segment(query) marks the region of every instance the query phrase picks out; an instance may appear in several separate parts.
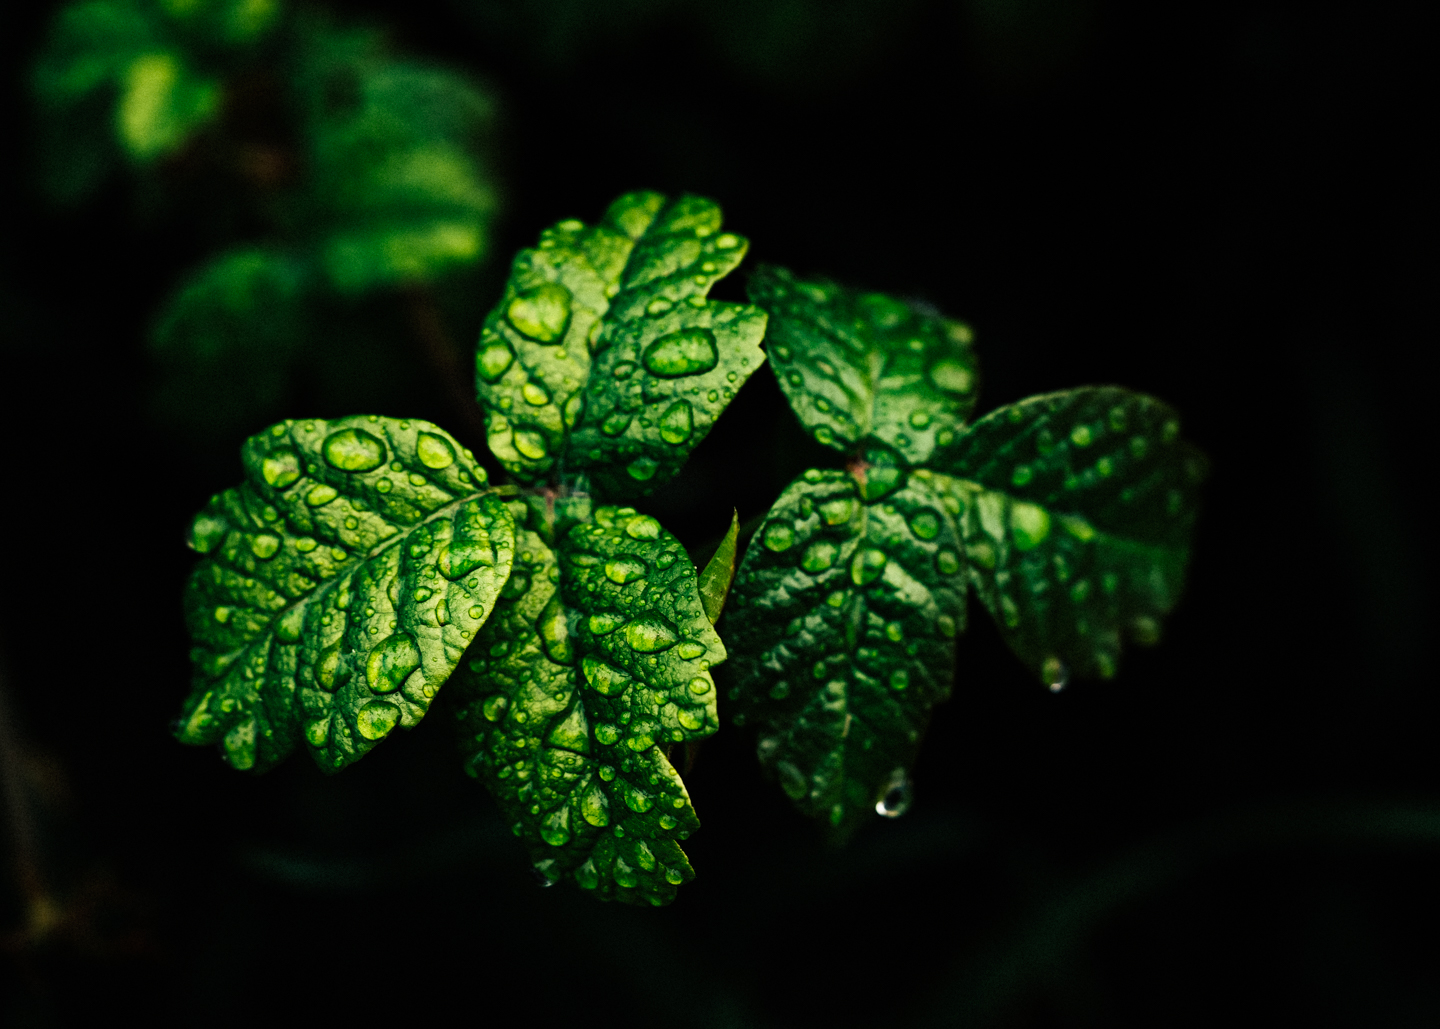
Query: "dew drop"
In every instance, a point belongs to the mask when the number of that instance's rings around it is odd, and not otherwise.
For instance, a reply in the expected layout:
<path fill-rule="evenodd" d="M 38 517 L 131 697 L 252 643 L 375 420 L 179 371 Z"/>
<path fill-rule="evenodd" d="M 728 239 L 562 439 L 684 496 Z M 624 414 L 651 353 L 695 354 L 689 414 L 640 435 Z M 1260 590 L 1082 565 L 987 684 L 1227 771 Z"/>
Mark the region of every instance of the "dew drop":
<path fill-rule="evenodd" d="M 660 523 L 654 518 L 649 516 L 639 516 L 629 521 L 625 530 L 627 535 L 634 539 L 641 540 L 655 540 L 659 538 L 661 533 Z"/>
<path fill-rule="evenodd" d="M 683 330 L 663 336 L 651 343 L 642 354 L 642 361 L 648 373 L 663 378 L 674 378 L 702 373 L 712 369 L 718 364 L 718 352 L 713 333 L 703 327 Z"/>
<path fill-rule="evenodd" d="M 658 462 L 648 456 L 642 456 L 632 461 L 627 465 L 626 470 L 630 477 L 638 481 L 644 482 L 653 477 L 658 468 Z"/>
<path fill-rule="evenodd" d="M 601 423 L 601 430 L 605 435 L 613 437 L 621 435 L 628 427 L 632 419 L 632 415 L 626 411 L 616 410 L 609 414 Z"/>
<path fill-rule="evenodd" d="M 616 743 L 619 738 L 619 731 L 617 727 L 611 724 L 601 724 L 595 727 L 594 733 L 597 740 L 601 743 L 608 746 Z M 602 769 L 602 778 L 604 778 L 603 773 Z"/>
<path fill-rule="evenodd" d="M 257 535 L 251 539 L 250 547 L 253 554 L 261 560 L 267 560 L 271 558 L 278 552 L 281 542 L 278 536 L 266 533 Z"/>
<path fill-rule="evenodd" d="M 1076 446 L 1083 447 L 1087 446 L 1092 442 L 1093 436 L 1089 425 L 1081 424 L 1074 427 L 1070 434 L 1070 439 Z"/>
<path fill-rule="evenodd" d="M 764 530 L 762 536 L 763 545 L 772 552 L 782 552 L 790 548 L 795 543 L 795 534 L 791 527 L 781 522 L 771 522 Z"/>
<path fill-rule="evenodd" d="M 932 366 L 929 372 L 929 379 L 935 387 L 946 392 L 962 394 L 969 392 L 974 382 L 973 372 L 954 359 L 944 359 Z"/>
<path fill-rule="evenodd" d="M 600 611 L 589 616 L 588 623 L 588 628 L 594 635 L 606 635 L 620 627 L 625 621 L 624 616 L 616 612 L 610 611 Z"/>
<path fill-rule="evenodd" d="M 801 567 L 807 572 L 814 574 L 824 571 L 832 567 L 839 553 L 839 547 L 834 542 L 827 540 L 822 540 L 811 545 L 806 551 L 801 561 Z"/>
<path fill-rule="evenodd" d="M 917 409 L 909 415 L 908 422 L 913 429 L 922 430 L 929 426 L 931 422 L 931 415 L 926 411 L 922 409 Z"/>
<path fill-rule="evenodd" d="M 543 436 L 537 432 L 526 430 L 517 430 L 514 434 L 514 447 L 522 456 L 531 460 L 543 460 L 548 454 L 548 449 Z"/>
<path fill-rule="evenodd" d="M 911 805 L 913 792 L 910 780 L 903 769 L 896 769 L 891 775 L 875 807 L 876 813 L 885 818 L 898 818 L 906 812 Z"/>
<path fill-rule="evenodd" d="M 682 444 L 690 438 L 693 430 L 693 414 L 691 405 L 682 399 L 671 405 L 659 418 L 659 427 L 661 438 L 672 445 Z"/>
<path fill-rule="evenodd" d="M 395 633 L 377 645 L 370 653 L 366 661 L 366 673 L 371 689 L 378 693 L 387 693 L 398 689 L 402 682 L 421 665 L 421 654 L 414 640 L 407 633 Z"/>
<path fill-rule="evenodd" d="M 1069 681 L 1069 671 L 1065 664 L 1057 657 L 1053 655 L 1046 658 L 1042 664 L 1041 673 L 1042 679 L 1052 692 L 1058 692 L 1064 689 Z"/>
<path fill-rule="evenodd" d="M 940 527 L 940 520 L 934 512 L 929 510 L 922 510 L 912 515 L 909 522 L 910 528 L 916 537 L 925 540 L 932 540 L 938 535 Z"/>
<path fill-rule="evenodd" d="M 300 477 L 301 473 L 299 458 L 292 449 L 278 449 L 270 453 L 263 459 L 261 468 L 262 476 L 269 485 L 277 489 L 286 487 Z"/>
<path fill-rule="evenodd" d="M 356 718 L 357 726 L 361 736 L 372 741 L 384 738 L 400 722 L 401 712 L 397 705 L 381 700 L 371 700 L 357 712 Z"/>
<path fill-rule="evenodd" d="M 629 556 L 621 556 L 606 561 L 604 568 L 605 575 L 610 581 L 622 585 L 645 578 L 649 570 L 647 564 L 640 559 Z"/>
<path fill-rule="evenodd" d="M 793 800 L 797 801 L 803 798 L 808 790 L 805 778 L 799 768 L 789 761 L 782 761 L 777 763 L 776 770 L 780 780 L 780 784 L 785 793 Z"/>
<path fill-rule="evenodd" d="M 641 653 L 657 653 L 668 649 L 676 643 L 677 636 L 673 628 L 665 620 L 653 615 L 635 620 L 626 625 L 624 630 L 626 641 L 631 648 Z"/>
<path fill-rule="evenodd" d="M 562 337 L 570 317 L 571 307 L 571 295 L 568 289 L 557 283 L 546 283 L 515 298 L 507 308 L 507 318 L 514 327 L 525 336 L 542 343 L 554 343 Z"/>
<path fill-rule="evenodd" d="M 706 653 L 706 647 L 702 644 L 692 641 L 686 641 L 679 645 L 677 652 L 682 659 L 689 660 L 693 660 L 702 656 Z"/>
<path fill-rule="evenodd" d="M 513 362 L 514 355 L 508 344 L 497 338 L 489 342 L 476 356 L 476 368 L 480 378 L 492 383 L 500 379 Z"/>
<path fill-rule="evenodd" d="M 879 578 L 888 562 L 888 556 L 882 551 L 871 547 L 857 552 L 851 562 L 850 571 L 852 581 L 857 585 L 866 585 Z"/>
<path fill-rule="evenodd" d="M 386 449 L 381 441 L 363 429 L 347 428 L 331 434 L 324 442 L 322 452 L 325 459 L 332 467 L 349 472 L 360 472 L 372 470 L 386 461 Z"/>
<path fill-rule="evenodd" d="M 523 386 L 521 392 L 525 401 L 532 406 L 543 406 L 549 403 L 550 397 L 544 388 L 533 382 L 526 382 Z"/>

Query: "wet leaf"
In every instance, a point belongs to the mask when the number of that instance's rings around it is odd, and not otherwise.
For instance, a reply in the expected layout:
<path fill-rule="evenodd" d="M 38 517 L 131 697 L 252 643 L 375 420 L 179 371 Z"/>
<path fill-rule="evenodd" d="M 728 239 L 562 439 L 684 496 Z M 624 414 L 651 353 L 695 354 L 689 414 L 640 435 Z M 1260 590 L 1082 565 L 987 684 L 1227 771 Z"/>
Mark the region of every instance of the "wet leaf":
<path fill-rule="evenodd" d="M 334 421 L 286 421 L 248 440 L 242 450 L 246 478 L 240 487 L 215 496 L 192 522 L 190 545 L 205 557 L 193 571 L 185 596 L 186 619 L 193 641 L 194 685 L 176 734 L 186 744 L 220 743 L 225 760 L 240 770 L 266 771 L 302 743 L 323 770 L 334 771 L 361 757 L 394 728 L 416 725 L 486 619 L 511 572 L 514 520 L 472 456 L 444 431 L 426 422 L 358 416 Z"/>
<path fill-rule="evenodd" d="M 678 843 L 700 826 L 684 785 L 665 754 L 670 746 L 710 735 L 719 727 L 711 668 L 726 652 L 703 610 L 694 568 L 678 542 L 653 519 L 626 508 L 599 507 L 592 519 L 556 528 L 557 546 L 547 546 L 534 511 L 517 502 L 518 555 L 511 586 L 456 677 L 462 707 L 462 744 L 470 771 L 489 786 L 541 874 L 551 881 L 569 880 L 605 899 L 665 904 L 694 873 Z"/>
<path fill-rule="evenodd" d="M 759 346 L 766 316 L 753 306 L 706 300 L 710 287 L 739 263 L 748 245 L 742 237 L 720 232 L 720 208 L 706 199 L 686 196 L 670 202 L 655 192 L 621 196 L 594 227 L 570 219 L 543 233 L 538 247 L 520 252 L 501 301 L 486 321 L 476 353 L 477 391 L 489 419 L 490 448 L 513 475 L 532 482 L 551 472 L 563 456 L 565 470 L 587 474 L 606 497 L 642 496 L 673 476 L 763 358 Z"/>
<path fill-rule="evenodd" d="M 963 582 L 956 525 L 937 494 L 915 477 L 875 503 L 864 503 L 859 483 L 848 473 L 811 470 L 786 488 L 749 544 L 737 575 L 723 628 L 733 654 L 731 698 L 737 723 L 757 727 L 759 759 L 803 812 L 826 823 L 841 838 L 853 833 L 911 767 L 932 706 L 948 697 L 953 679 L 956 634 L 964 628 Z"/>
<path fill-rule="evenodd" d="M 1061 689 L 1071 675 L 1109 677 L 1116 673 L 1123 637 L 1147 644 L 1158 641 L 1162 618 L 1173 608 L 1181 593 L 1206 460 L 1198 450 L 1179 438 L 1179 420 L 1174 410 L 1153 398 L 1115 387 L 1093 387 L 1034 397 L 997 410 L 975 423 L 928 483 L 943 495 L 963 534 L 970 581 L 1015 653 L 1050 686 Z"/>
<path fill-rule="evenodd" d="M 779 382 L 799 420 L 818 442 L 846 453 L 882 443 L 911 467 L 926 464 L 937 451 L 952 444 L 973 408 L 979 380 L 970 327 L 879 293 L 864 293 L 821 279 L 801 280 L 783 268 L 764 267 L 750 279 L 749 297 L 770 314 L 766 349 Z"/>

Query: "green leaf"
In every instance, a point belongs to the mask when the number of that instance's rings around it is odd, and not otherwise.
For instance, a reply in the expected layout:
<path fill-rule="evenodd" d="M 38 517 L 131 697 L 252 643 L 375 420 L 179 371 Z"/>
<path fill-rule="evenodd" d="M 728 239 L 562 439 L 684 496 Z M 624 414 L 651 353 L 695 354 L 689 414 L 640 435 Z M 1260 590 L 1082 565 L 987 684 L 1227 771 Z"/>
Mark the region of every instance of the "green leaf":
<path fill-rule="evenodd" d="M 1095 387 L 1033 397 L 995 411 L 973 425 L 930 485 L 942 493 L 963 533 L 969 578 L 1014 652 L 1052 688 L 1062 688 L 1071 674 L 1108 678 L 1115 675 L 1124 634 L 1145 645 L 1159 640 L 1161 618 L 1175 606 L 1182 588 L 1196 513 L 1198 486 L 1207 471 L 1203 454 L 1180 439 L 1176 412 L 1156 399 L 1115 387 Z"/>
<path fill-rule="evenodd" d="M 764 267 L 750 279 L 749 296 L 770 314 L 767 350 L 779 382 L 801 422 L 818 442 L 846 453 L 878 441 L 911 466 L 926 464 L 938 450 L 951 444 L 973 408 L 979 381 L 970 327 L 878 293 L 861 293 L 821 279 L 801 280 L 783 268 Z"/>
<path fill-rule="evenodd" d="M 733 653 L 735 724 L 755 723 L 759 730 L 758 758 L 802 811 L 827 823 L 838 837 L 846 837 L 872 812 L 898 814 L 908 775 L 932 707 L 950 695 L 957 633 L 964 628 L 963 582 L 957 529 L 940 497 L 915 476 L 878 502 L 865 505 L 855 478 L 843 472 L 810 470 L 785 490 L 746 549 L 724 627 Z"/>
<path fill-rule="evenodd" d="M 713 625 L 720 618 L 736 569 L 737 545 L 739 531 L 738 512 L 732 510 L 732 522 L 726 534 L 699 577 L 699 590 L 707 617 Z"/>
<path fill-rule="evenodd" d="M 221 742 L 226 760 L 236 769 L 264 771 L 305 740 L 319 767 L 332 772 L 361 757 L 397 725 L 415 726 L 487 617 L 511 572 L 514 523 L 498 492 L 486 488 L 486 473 L 453 438 L 429 422 L 358 416 L 334 421 L 283 422 L 248 440 L 241 451 L 247 479 L 239 487 L 215 496 L 192 522 L 190 546 L 205 557 L 194 570 L 185 596 L 186 619 L 193 641 L 194 684 L 176 735 L 190 745 Z"/>
<path fill-rule="evenodd" d="M 510 472 L 526 482 L 548 475 L 563 453 L 565 471 L 584 472 L 607 497 L 644 495 L 675 474 L 741 386 L 763 361 L 764 313 L 752 306 L 705 300 L 711 286 L 739 263 L 749 245 L 742 237 L 722 232 L 719 206 L 701 198 L 685 196 L 667 204 L 658 193 L 634 193 L 618 199 L 596 227 L 565 220 L 543 234 L 538 247 L 518 254 L 502 300 L 486 321 L 476 356 L 478 397 L 488 413 L 490 448 Z"/>
<path fill-rule="evenodd" d="M 319 259 L 333 287 L 342 294 L 355 294 L 386 285 L 432 281 L 446 272 L 474 264 L 486 254 L 499 197 L 481 147 L 495 119 L 495 104 L 488 95 L 456 73 L 391 56 L 376 33 L 336 28 L 317 16 L 302 18 L 296 31 L 295 95 L 304 116 L 307 163 L 312 176 L 308 216 L 317 222 Z"/>
<path fill-rule="evenodd" d="M 511 507 L 520 526 L 515 575 L 455 681 L 460 684 L 462 744 L 470 773 L 484 780 L 547 880 L 568 879 L 606 899 L 665 904 L 694 873 L 678 843 L 700 826 L 684 785 L 665 754 L 669 746 L 711 735 L 719 725 L 711 669 L 726 653 L 703 610 L 694 568 L 679 543 L 653 519 L 626 508 L 599 507 L 591 519 L 557 529 L 558 545 L 547 546 L 533 510 L 518 502 Z"/>

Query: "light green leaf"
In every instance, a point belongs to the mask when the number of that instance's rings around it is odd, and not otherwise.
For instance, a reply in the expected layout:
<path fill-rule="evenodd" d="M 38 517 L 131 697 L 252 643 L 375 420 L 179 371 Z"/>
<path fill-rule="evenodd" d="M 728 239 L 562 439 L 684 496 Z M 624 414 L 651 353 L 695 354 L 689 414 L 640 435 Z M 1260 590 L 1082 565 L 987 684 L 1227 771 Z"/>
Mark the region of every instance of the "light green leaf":
<path fill-rule="evenodd" d="M 359 758 L 396 726 L 415 726 L 490 612 L 511 571 L 514 523 L 498 492 L 486 488 L 486 473 L 451 436 L 427 422 L 358 416 L 334 421 L 286 421 L 248 440 L 242 450 L 246 481 L 212 499 L 191 525 L 191 546 L 205 557 L 194 570 L 184 599 L 196 677 L 176 735 L 187 744 L 221 743 L 225 759 L 236 769 L 264 771 L 305 740 L 319 767 L 332 772 Z"/>
<path fill-rule="evenodd" d="M 1176 412 L 1153 398 L 1115 387 L 1096 387 L 1039 396 L 997 410 L 975 423 L 937 474 L 927 479 L 944 497 L 963 534 L 969 578 L 1015 653 L 1052 688 L 1061 689 L 1072 674 L 1108 678 L 1116 673 L 1123 635 L 1146 645 L 1159 640 L 1161 618 L 1175 606 L 1182 588 L 1205 458 L 1180 438 Z"/>
<path fill-rule="evenodd" d="M 653 519 L 626 508 L 599 507 L 592 519 L 556 529 L 557 546 L 547 546 L 535 511 L 517 502 L 512 508 L 520 527 L 515 576 L 456 679 L 464 705 L 461 715 L 462 741 L 471 773 L 483 779 L 529 850 L 537 870 L 550 881 L 568 879 L 606 899 L 664 904 L 695 874 L 678 843 L 700 826 L 684 785 L 665 754 L 670 746 L 712 734 L 719 725 L 711 669 L 726 654 L 702 607 L 694 568 L 678 542 Z"/>
<path fill-rule="evenodd" d="M 488 318 L 477 351 L 477 391 L 488 415 L 491 449 L 513 475 L 530 482 L 550 473 L 563 453 L 565 470 L 587 474 L 605 496 L 627 497 L 645 494 L 675 474 L 764 356 L 758 345 L 764 333 L 765 314 L 752 306 L 705 300 L 710 288 L 742 260 L 748 242 L 721 229 L 720 208 L 706 199 L 686 196 L 667 204 L 658 193 L 635 193 L 617 199 L 598 226 L 567 220 L 542 234 L 540 245 L 517 256 L 503 299 Z"/>
<path fill-rule="evenodd" d="M 732 521 L 730 527 L 699 577 L 699 589 L 706 614 L 712 624 L 718 621 L 735 574 L 739 528 L 738 511 L 732 511 Z"/>
<path fill-rule="evenodd" d="M 733 655 L 735 722 L 759 728 L 758 758 L 802 811 L 825 822 L 843 839 L 873 811 L 893 815 L 903 810 L 909 772 L 933 705 L 949 697 L 954 667 L 956 634 L 964 628 L 963 582 L 957 529 L 941 498 L 914 476 L 876 503 L 865 504 L 857 480 L 843 472 L 810 470 L 783 493 L 748 546 L 736 578 L 724 627 Z"/>
<path fill-rule="evenodd" d="M 821 279 L 801 280 L 783 268 L 764 267 L 750 279 L 749 297 L 771 315 L 766 347 L 779 382 L 799 419 L 818 442 L 846 453 L 879 441 L 912 466 L 926 464 L 937 450 L 950 445 L 973 408 L 978 384 L 977 361 L 971 348 L 972 332 L 967 326 L 877 293 L 861 293 Z"/>

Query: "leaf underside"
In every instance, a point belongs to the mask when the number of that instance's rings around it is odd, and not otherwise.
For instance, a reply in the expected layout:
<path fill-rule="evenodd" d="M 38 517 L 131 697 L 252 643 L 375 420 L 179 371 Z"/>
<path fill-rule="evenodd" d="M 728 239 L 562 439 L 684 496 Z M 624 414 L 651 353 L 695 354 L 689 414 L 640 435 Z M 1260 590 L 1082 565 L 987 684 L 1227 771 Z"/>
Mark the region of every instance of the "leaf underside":
<path fill-rule="evenodd" d="M 665 755 L 668 747 L 710 735 L 719 727 L 711 669 L 726 653 L 703 610 L 695 570 L 678 542 L 653 519 L 628 508 L 599 507 L 592 518 L 559 530 L 553 548 L 529 525 L 539 519 L 524 504 L 511 505 L 519 527 L 515 571 L 499 605 L 455 677 L 463 749 L 470 772 L 485 781 L 542 875 L 551 881 L 569 880 L 603 898 L 654 904 L 668 903 L 694 872 L 678 843 L 700 826 L 684 785 Z"/>
<path fill-rule="evenodd" d="M 917 473 L 943 496 L 963 535 L 968 578 L 1015 653 L 1051 687 L 1061 688 L 1072 674 L 1107 678 L 1116 674 L 1123 636 L 1146 645 L 1158 642 L 1161 618 L 1173 608 L 1181 593 L 1197 506 L 1198 487 L 1207 472 L 1204 456 L 1179 438 L 1179 422 L 1174 410 L 1153 398 L 1116 387 L 1093 387 L 1034 397 L 995 411 L 973 425 L 941 467 L 946 474 Z"/>
<path fill-rule="evenodd" d="M 620 197 L 596 226 L 569 219 L 542 233 L 539 246 L 518 254 L 502 299 L 486 321 L 476 353 L 477 394 L 487 413 L 489 446 L 508 471 L 524 482 L 538 481 L 563 462 L 565 471 L 585 472 L 607 497 L 643 496 L 675 474 L 744 382 L 765 360 L 759 347 L 767 317 L 755 306 L 706 300 L 710 288 L 741 261 L 749 244 L 741 237 L 721 231 L 721 210 L 711 201 L 688 195 L 668 203 L 661 194 L 642 192 Z"/>
<path fill-rule="evenodd" d="M 236 769 L 264 771 L 304 741 L 320 768 L 333 772 L 364 755 L 397 726 L 415 726 L 487 617 L 510 574 L 514 541 L 513 518 L 471 454 L 441 429 L 423 421 L 360 416 L 336 420 L 285 421 L 248 440 L 242 449 L 245 482 L 214 497 L 191 524 L 191 546 L 205 557 L 191 574 L 184 601 L 196 678 L 176 735 L 187 744 L 221 743 L 224 758 Z"/>
<path fill-rule="evenodd" d="M 748 546 L 733 586 L 733 603 L 724 624 L 734 655 L 729 698 L 736 703 L 736 724 L 755 724 L 759 730 L 758 758 L 802 811 L 826 822 L 840 839 L 852 833 L 912 764 L 932 706 L 950 695 L 954 665 L 954 636 L 964 628 L 964 588 L 956 526 L 940 497 L 916 477 L 876 502 L 864 504 L 857 480 L 844 472 L 809 470 L 783 493 Z"/>
<path fill-rule="evenodd" d="M 979 381 L 969 327 L 880 294 L 847 289 L 823 279 L 801 280 L 785 269 L 764 266 L 749 280 L 749 296 L 770 314 L 766 348 L 781 387 L 800 421 L 819 443 L 847 452 L 878 441 L 911 467 L 927 463 L 935 452 L 953 443 L 974 406 Z"/>

